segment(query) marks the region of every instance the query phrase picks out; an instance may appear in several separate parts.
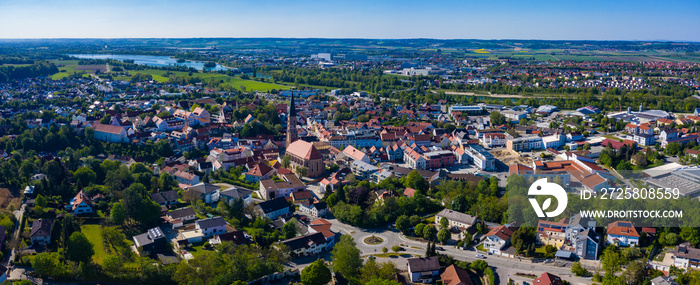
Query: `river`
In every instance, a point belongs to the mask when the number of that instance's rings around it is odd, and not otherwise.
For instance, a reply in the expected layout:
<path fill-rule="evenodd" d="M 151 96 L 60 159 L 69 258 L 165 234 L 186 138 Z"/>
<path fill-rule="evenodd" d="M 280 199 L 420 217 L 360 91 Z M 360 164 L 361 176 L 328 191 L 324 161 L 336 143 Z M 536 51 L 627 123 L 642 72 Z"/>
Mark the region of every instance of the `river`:
<path fill-rule="evenodd" d="M 137 64 L 157 67 L 170 66 L 183 66 L 192 67 L 198 70 L 203 70 L 205 63 L 200 61 L 187 61 L 179 63 L 178 64 L 177 59 L 167 56 L 137 55 L 102 54 L 69 54 L 69 56 L 84 59 L 112 59 L 122 61 L 129 60 L 133 60 L 135 64 Z M 219 64 L 211 70 L 219 71 L 217 70 L 226 70 L 227 68 Z"/>

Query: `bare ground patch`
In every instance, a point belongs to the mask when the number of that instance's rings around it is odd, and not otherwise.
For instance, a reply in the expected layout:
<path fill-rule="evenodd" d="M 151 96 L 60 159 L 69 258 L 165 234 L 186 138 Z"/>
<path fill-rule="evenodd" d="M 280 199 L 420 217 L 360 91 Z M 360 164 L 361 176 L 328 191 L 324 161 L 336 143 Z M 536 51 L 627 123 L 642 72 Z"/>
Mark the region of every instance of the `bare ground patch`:
<path fill-rule="evenodd" d="M 514 151 L 506 150 L 494 150 L 489 153 L 494 155 L 497 159 L 504 163 L 505 165 L 510 166 L 517 164 L 521 164 L 529 167 L 533 164 L 533 159 L 529 157 L 523 157 L 518 153 Z"/>

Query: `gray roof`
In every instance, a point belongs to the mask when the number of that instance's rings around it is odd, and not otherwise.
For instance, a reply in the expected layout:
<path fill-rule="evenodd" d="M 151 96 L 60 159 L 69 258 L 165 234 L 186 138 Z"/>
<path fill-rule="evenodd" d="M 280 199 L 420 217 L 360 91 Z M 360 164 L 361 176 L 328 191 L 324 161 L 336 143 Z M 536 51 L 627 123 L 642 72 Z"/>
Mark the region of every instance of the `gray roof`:
<path fill-rule="evenodd" d="M 458 222 L 470 225 L 472 225 L 477 222 L 477 218 L 473 216 L 456 211 L 451 210 L 447 209 L 443 209 L 442 211 L 435 215 L 437 216 L 446 218 L 449 220 Z"/>
<path fill-rule="evenodd" d="M 163 238 L 165 238 L 165 236 L 160 228 L 157 227 L 149 229 L 146 233 L 134 236 L 133 238 L 136 243 L 136 247 L 141 247 L 154 243 L 156 239 L 157 240 Z"/>
<path fill-rule="evenodd" d="M 220 189 L 220 187 L 212 184 L 206 183 L 198 183 L 198 184 L 188 187 L 187 186 L 187 190 L 198 192 L 202 194 L 208 194 L 216 191 Z"/>
<path fill-rule="evenodd" d="M 185 207 L 187 208 L 182 208 L 171 211 L 165 214 L 174 219 L 178 219 L 184 217 L 196 215 L 195 211 L 191 208 L 189 207 Z"/>
<path fill-rule="evenodd" d="M 675 282 L 671 277 L 667 276 L 659 276 L 651 280 L 651 284 L 658 285 L 677 285 L 680 283 Z"/>
<path fill-rule="evenodd" d="M 684 243 L 677 246 L 675 256 L 683 258 L 696 260 L 700 260 L 700 249 L 692 247 L 688 243 Z"/>
<path fill-rule="evenodd" d="M 199 225 L 199 227 L 203 229 L 216 227 L 221 226 L 226 224 L 226 222 L 223 217 L 217 216 L 219 217 L 208 218 L 210 219 L 199 220 L 195 222 Z"/>
<path fill-rule="evenodd" d="M 272 200 L 267 201 L 259 203 L 258 205 L 263 212 L 265 213 L 269 213 L 282 209 L 286 207 L 289 207 L 289 203 L 287 201 L 284 197 L 279 197 Z"/>
<path fill-rule="evenodd" d="M 34 220 L 32 226 L 30 236 L 33 237 L 46 236 L 50 236 L 51 232 L 52 222 L 51 220 L 44 219 L 40 219 L 38 220 Z"/>
<path fill-rule="evenodd" d="M 242 199 L 247 196 L 252 194 L 252 190 L 240 187 L 235 186 L 230 188 L 229 188 L 220 192 L 220 195 L 223 196 L 230 198 L 238 198 Z"/>
<path fill-rule="evenodd" d="M 438 257 L 432 256 L 434 257 L 430 257 L 424 258 L 424 257 L 408 259 L 408 267 L 411 272 L 417 272 L 436 271 L 440 269 L 440 266 L 438 261 Z"/>
<path fill-rule="evenodd" d="M 170 201 L 175 201 L 178 199 L 178 195 L 176 190 L 169 190 L 171 191 L 166 191 L 153 193 L 149 195 L 151 199 L 155 202 L 159 204 L 164 203 Z"/>

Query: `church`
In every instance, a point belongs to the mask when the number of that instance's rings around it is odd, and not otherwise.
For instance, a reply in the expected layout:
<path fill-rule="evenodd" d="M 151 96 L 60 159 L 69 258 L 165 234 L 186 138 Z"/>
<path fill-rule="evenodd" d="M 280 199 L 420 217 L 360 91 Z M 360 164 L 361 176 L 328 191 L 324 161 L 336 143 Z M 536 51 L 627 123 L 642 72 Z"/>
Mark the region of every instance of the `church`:
<path fill-rule="evenodd" d="M 293 94 L 292 94 L 288 110 L 287 132 L 286 145 L 286 154 L 289 155 L 291 167 L 295 173 L 300 174 L 302 168 L 306 168 L 306 173 L 302 176 L 311 177 L 317 177 L 323 175 L 325 172 L 325 168 L 322 155 L 313 145 L 314 144 L 302 140 L 298 138 L 298 134 L 296 126 L 296 111 Z"/>

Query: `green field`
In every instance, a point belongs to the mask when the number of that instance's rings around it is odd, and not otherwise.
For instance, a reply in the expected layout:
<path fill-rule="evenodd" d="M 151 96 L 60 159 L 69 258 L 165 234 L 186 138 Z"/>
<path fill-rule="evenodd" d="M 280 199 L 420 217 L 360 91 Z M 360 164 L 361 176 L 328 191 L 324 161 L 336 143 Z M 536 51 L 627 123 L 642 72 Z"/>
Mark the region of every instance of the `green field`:
<path fill-rule="evenodd" d="M 248 80 L 237 78 L 230 78 L 230 81 L 223 83 L 222 87 L 234 88 L 240 90 L 242 85 L 245 87 L 245 91 L 266 91 L 274 89 L 281 90 L 286 90 L 291 89 L 291 86 L 288 86 L 271 83 L 254 81 L 252 80 Z"/>
<path fill-rule="evenodd" d="M 93 261 L 99 264 L 101 264 L 104 258 L 107 254 L 104 245 L 104 240 L 102 234 L 101 229 L 99 225 L 81 225 L 81 231 L 86 237 L 93 245 L 93 249 L 95 253 L 93 257 Z"/>
<path fill-rule="evenodd" d="M 50 77 L 54 80 L 59 80 L 69 76 L 75 73 L 75 69 L 78 65 L 78 61 L 76 60 L 54 60 L 56 61 L 52 61 L 58 68 L 60 72 L 53 75 Z"/>

